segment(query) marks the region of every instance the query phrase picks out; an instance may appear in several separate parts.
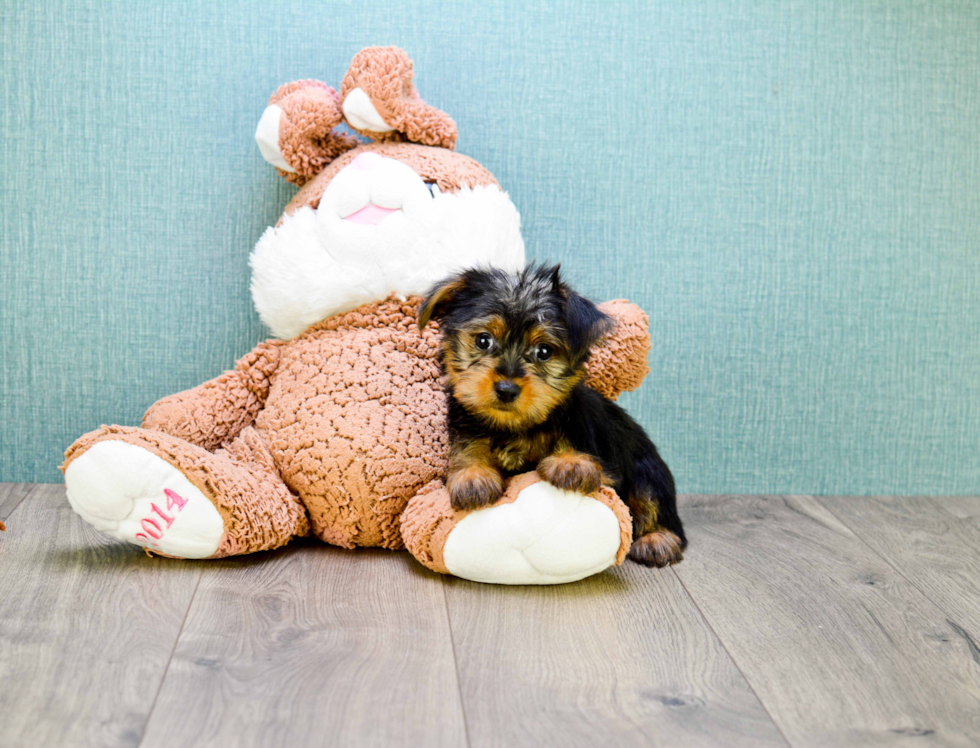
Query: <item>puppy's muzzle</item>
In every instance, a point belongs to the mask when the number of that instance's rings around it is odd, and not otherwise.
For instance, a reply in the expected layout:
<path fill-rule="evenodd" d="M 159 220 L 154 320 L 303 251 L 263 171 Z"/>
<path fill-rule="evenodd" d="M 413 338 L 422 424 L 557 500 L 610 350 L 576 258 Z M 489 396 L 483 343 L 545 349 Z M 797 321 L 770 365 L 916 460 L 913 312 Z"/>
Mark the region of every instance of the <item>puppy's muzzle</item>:
<path fill-rule="evenodd" d="M 512 402 L 517 398 L 521 391 L 521 387 L 517 384 L 509 380 L 503 380 L 498 382 L 494 386 L 494 390 L 499 401 L 506 404 Z"/>

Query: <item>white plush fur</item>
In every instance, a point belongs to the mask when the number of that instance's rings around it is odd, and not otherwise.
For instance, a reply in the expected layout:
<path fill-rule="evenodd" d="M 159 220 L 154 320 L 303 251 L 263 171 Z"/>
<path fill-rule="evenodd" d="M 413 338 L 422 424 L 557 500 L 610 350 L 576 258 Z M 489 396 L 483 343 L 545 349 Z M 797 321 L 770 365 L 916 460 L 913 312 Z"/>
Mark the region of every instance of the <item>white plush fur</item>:
<path fill-rule="evenodd" d="M 269 228 L 259 240 L 251 256 L 253 301 L 264 323 L 280 338 L 292 338 L 323 318 L 396 294 L 404 297 L 423 294 L 434 283 L 457 269 L 488 264 L 508 270 L 522 269 L 525 261 L 519 214 L 507 195 L 494 185 L 432 195 L 420 177 L 408 165 L 385 157 L 380 164 L 366 169 L 351 165 L 336 175 L 325 190 L 317 210 L 302 208 L 285 218 L 281 226 Z M 397 210 L 375 226 L 342 220 L 370 204 Z"/>
<path fill-rule="evenodd" d="M 501 584 L 557 584 L 575 581 L 599 572 L 613 565 L 620 545 L 620 528 L 615 513 L 601 502 L 577 493 L 563 491 L 544 482 L 537 482 L 521 491 L 514 502 L 474 512 L 464 517 L 450 533 L 444 547 L 444 563 L 449 572 L 456 576 L 474 581 Z"/>
<path fill-rule="evenodd" d="M 83 519 L 99 530 L 121 540 L 182 558 L 206 558 L 216 552 L 224 532 L 223 518 L 212 503 L 177 469 L 156 455 L 138 446 L 120 441 L 103 441 L 94 445 L 70 463 L 65 472 L 65 481 L 69 503 Z M 153 520 L 162 531 L 162 538 L 151 538 L 141 523 L 143 519 Z M 169 507 L 165 489 L 174 491 L 187 502 L 181 508 Z M 170 526 L 152 509 L 154 505 L 174 520 Z"/>

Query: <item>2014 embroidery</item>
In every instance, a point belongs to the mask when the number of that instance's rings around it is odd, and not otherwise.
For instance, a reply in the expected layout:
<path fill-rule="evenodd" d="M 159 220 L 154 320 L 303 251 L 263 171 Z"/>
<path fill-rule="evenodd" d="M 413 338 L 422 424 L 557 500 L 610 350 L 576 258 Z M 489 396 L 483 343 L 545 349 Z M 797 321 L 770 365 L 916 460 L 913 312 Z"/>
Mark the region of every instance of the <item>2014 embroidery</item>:
<path fill-rule="evenodd" d="M 163 490 L 167 499 L 165 511 L 159 508 L 155 503 L 151 503 L 151 516 L 142 519 L 140 523 L 144 532 L 135 534 L 136 539 L 142 538 L 149 545 L 159 547 L 157 542 L 162 538 L 165 531 L 170 528 L 175 520 L 175 514 L 179 513 L 187 505 L 187 500 L 169 488 Z M 160 519 L 165 525 L 161 526 Z"/>

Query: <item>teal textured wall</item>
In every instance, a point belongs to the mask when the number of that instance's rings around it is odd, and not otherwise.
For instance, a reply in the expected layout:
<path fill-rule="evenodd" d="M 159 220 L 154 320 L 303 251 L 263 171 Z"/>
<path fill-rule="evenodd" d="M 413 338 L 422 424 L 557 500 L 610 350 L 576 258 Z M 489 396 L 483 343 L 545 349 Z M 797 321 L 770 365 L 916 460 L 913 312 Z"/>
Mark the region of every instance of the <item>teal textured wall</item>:
<path fill-rule="evenodd" d="M 625 404 L 651 431 L 686 492 L 980 493 L 980 4 L 933 2 L 520 2 L 117 3 L 6 2 L 1 6 L 3 79 L 0 268 L 0 481 L 57 481 L 61 451 L 78 435 L 103 423 L 135 424 L 153 400 L 216 375 L 266 335 L 249 303 L 247 255 L 293 193 L 260 158 L 251 136 L 268 96 L 280 83 L 307 76 L 338 84 L 353 53 L 368 44 L 399 44 L 413 56 L 422 95 L 457 118 L 461 149 L 493 171 L 523 214 L 530 256 L 561 259 L 570 277 L 595 298 L 630 297 L 652 314 L 654 335 L 651 377 Z"/>

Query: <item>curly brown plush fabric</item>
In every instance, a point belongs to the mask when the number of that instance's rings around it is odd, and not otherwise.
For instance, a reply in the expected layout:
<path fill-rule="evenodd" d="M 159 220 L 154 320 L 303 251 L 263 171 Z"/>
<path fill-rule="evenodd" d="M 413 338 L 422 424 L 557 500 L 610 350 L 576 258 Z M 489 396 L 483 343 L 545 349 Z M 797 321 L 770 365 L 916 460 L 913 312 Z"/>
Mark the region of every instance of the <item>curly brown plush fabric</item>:
<path fill-rule="evenodd" d="M 147 429 L 163 431 L 212 452 L 223 443 L 239 434 L 242 429 L 252 424 L 265 403 L 284 341 L 268 340 L 258 346 L 238 362 L 235 369 L 189 390 L 163 398 L 150 407 L 144 416 L 142 426 Z"/>
<path fill-rule="evenodd" d="M 390 299 L 329 319 L 310 328 L 284 348 L 266 407 L 256 419 L 256 429 L 263 435 L 275 457 L 283 480 L 308 508 L 314 534 L 329 543 L 345 547 L 366 546 L 403 547 L 397 519 L 409 499 L 424 485 L 445 471 L 446 459 L 445 405 L 436 358 L 438 342 L 435 330 L 420 334 L 415 323 L 416 299 L 406 302 Z"/>
<path fill-rule="evenodd" d="M 447 114 L 425 103 L 419 95 L 413 83 L 413 64 L 407 54 L 397 47 L 371 47 L 363 50 L 354 57 L 341 86 L 341 101 L 354 89 L 359 87 L 366 93 L 380 116 L 395 131 L 384 133 L 362 130 L 355 131 L 378 142 L 406 140 L 424 145 L 453 149 L 457 139 L 457 125 Z"/>
<path fill-rule="evenodd" d="M 344 121 L 339 98 L 336 90 L 319 81 L 310 79 L 289 83 L 280 87 L 271 97 L 269 103 L 278 105 L 282 111 L 279 127 L 279 145 L 282 156 L 296 172 L 291 173 L 277 167 L 277 172 L 288 181 L 301 186 L 311 179 L 336 157 L 358 145 L 358 139 L 343 132 L 332 130 Z"/>
<path fill-rule="evenodd" d="M 589 366 L 589 375 L 585 382 L 606 397 L 615 400 L 621 392 L 636 390 L 649 372 L 648 355 L 651 348 L 648 315 L 636 305 L 622 299 L 603 302 L 598 307 L 616 321 L 615 333 L 594 350 Z M 598 377 L 595 372 L 602 372 Z"/>
<path fill-rule="evenodd" d="M 455 527 L 457 520 L 456 511 L 452 508 L 449 496 L 442 480 L 433 480 L 422 488 L 416 496 L 412 498 L 403 512 L 400 521 L 402 536 L 407 550 L 421 563 L 431 570 L 444 574 L 449 573 L 444 564 L 443 551 L 445 543 L 450 531 Z M 504 502 L 502 497 L 498 504 Z"/>

